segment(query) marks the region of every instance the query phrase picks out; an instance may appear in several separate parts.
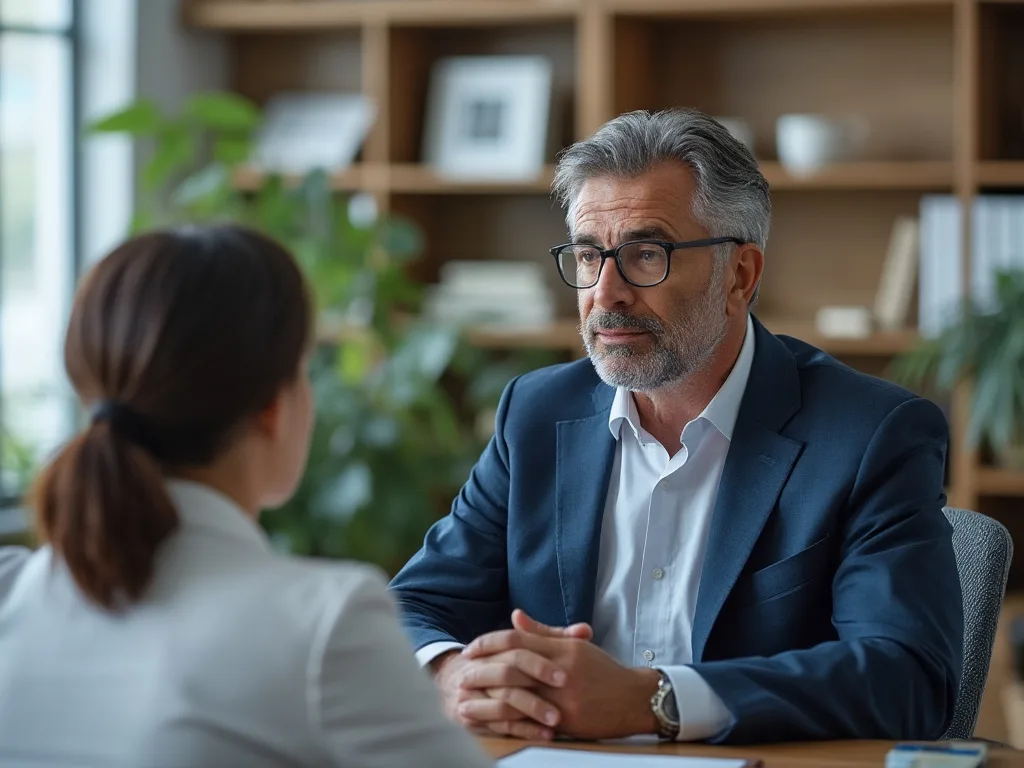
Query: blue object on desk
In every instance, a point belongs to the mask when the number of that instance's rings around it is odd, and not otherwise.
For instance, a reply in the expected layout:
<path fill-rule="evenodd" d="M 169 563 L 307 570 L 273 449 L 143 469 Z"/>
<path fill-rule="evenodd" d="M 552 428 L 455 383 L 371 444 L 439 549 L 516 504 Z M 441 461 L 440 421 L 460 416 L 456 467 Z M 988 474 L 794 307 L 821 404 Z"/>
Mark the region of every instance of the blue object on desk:
<path fill-rule="evenodd" d="M 953 742 L 941 744 L 897 744 L 887 754 L 885 768 L 979 768 L 984 765 L 987 758 L 987 745 L 979 742 Z"/>

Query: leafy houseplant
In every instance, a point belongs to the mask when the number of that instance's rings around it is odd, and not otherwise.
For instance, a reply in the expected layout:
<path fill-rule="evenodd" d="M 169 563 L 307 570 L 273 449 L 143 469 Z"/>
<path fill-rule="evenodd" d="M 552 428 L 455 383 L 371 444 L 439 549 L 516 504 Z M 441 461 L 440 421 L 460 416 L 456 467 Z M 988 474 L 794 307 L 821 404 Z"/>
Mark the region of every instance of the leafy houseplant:
<path fill-rule="evenodd" d="M 463 481 L 487 438 L 474 428 L 475 412 L 494 406 L 504 384 L 517 373 L 550 360 L 542 355 L 496 358 L 466 345 L 456 329 L 418 319 L 423 287 L 410 279 L 407 266 L 422 251 L 419 229 L 400 217 L 375 215 L 372 199 L 360 195 L 347 200 L 331 192 L 329 175 L 317 170 L 295 180 L 269 174 L 253 193 L 242 192 L 233 180 L 250 158 L 262 115 L 252 103 L 232 93 L 195 94 L 177 115 L 163 115 L 153 104 L 141 100 L 95 123 L 93 131 L 125 134 L 150 142 L 152 151 L 141 172 L 140 199 L 133 230 L 184 222 L 231 221 L 246 224 L 276 237 L 296 255 L 313 288 L 323 336 L 310 364 L 317 401 L 316 423 L 308 467 L 296 496 L 284 507 L 264 513 L 262 522 L 280 548 L 299 554 L 358 558 L 393 572 L 417 549 L 425 532 Z M 449 392 L 458 383 L 466 396 L 456 400 Z"/>
<path fill-rule="evenodd" d="M 1024 270 L 997 271 L 993 306 L 980 306 L 968 301 L 960 308 L 957 318 L 936 338 L 927 340 L 894 360 L 892 372 L 895 379 L 909 386 L 934 386 L 942 392 L 951 392 L 959 383 L 970 382 L 972 387 L 968 440 L 972 447 L 988 446 L 999 463 L 1008 468 L 1024 471 Z"/>

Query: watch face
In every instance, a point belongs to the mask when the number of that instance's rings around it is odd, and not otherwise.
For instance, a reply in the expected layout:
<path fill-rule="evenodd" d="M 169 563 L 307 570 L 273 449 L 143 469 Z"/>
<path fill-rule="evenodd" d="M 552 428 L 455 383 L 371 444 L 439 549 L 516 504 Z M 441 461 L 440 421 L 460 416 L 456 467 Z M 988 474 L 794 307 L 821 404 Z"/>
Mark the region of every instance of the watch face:
<path fill-rule="evenodd" d="M 667 717 L 674 723 L 679 723 L 679 715 L 678 708 L 674 692 L 670 691 L 663 701 L 663 708 Z"/>

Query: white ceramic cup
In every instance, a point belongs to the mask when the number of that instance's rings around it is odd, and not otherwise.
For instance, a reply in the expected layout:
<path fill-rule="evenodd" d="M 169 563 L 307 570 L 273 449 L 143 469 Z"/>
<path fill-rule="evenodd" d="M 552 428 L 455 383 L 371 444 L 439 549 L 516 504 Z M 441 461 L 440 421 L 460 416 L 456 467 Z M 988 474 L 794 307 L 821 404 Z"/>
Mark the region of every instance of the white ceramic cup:
<path fill-rule="evenodd" d="M 824 115 L 804 114 L 787 114 L 779 117 L 776 123 L 776 141 L 779 160 L 786 169 L 793 173 L 802 174 L 811 173 L 827 164 L 849 159 L 867 137 L 867 122 L 857 118 L 832 118 Z"/>

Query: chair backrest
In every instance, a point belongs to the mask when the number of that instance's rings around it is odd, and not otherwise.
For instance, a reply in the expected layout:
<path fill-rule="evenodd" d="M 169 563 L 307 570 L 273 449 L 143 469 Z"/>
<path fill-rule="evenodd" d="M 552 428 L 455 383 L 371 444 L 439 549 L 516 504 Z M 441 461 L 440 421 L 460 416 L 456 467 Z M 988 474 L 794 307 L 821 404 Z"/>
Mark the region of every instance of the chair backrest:
<path fill-rule="evenodd" d="M 1006 528 L 997 521 L 976 512 L 946 507 L 944 511 L 953 529 L 952 541 L 961 584 L 964 609 L 964 649 L 963 670 L 952 720 L 944 739 L 965 739 L 973 737 L 987 677 L 1013 551 L 1012 540 Z"/>

